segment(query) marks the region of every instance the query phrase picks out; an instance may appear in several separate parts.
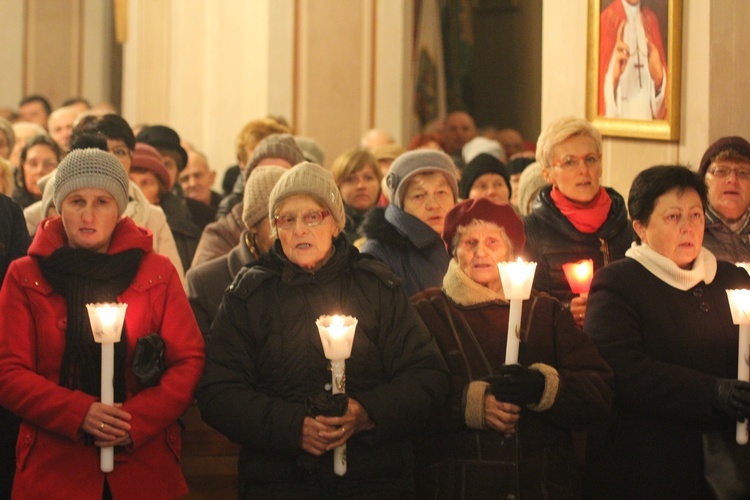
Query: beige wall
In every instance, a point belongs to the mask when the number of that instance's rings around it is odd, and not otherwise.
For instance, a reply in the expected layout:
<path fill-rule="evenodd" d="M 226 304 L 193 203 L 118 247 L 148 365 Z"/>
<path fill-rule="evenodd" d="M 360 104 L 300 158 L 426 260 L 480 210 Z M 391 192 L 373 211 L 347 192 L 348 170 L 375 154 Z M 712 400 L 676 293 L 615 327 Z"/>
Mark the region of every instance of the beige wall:
<path fill-rule="evenodd" d="M 710 143 L 724 135 L 742 135 L 750 138 L 750 101 L 745 97 L 750 80 L 750 67 L 744 63 L 750 56 L 750 47 L 742 34 L 750 21 L 750 3 L 740 0 L 714 0 L 710 2 L 684 2 L 683 10 L 681 131 L 679 141 L 673 142 L 615 138 L 604 138 L 604 166 L 603 183 L 613 187 L 626 197 L 632 180 L 638 172 L 652 165 L 678 162 L 697 166 L 704 151 Z M 586 60 L 586 3 L 578 0 L 545 0 L 543 28 L 542 127 L 561 116 L 570 115 L 585 116 Z"/>

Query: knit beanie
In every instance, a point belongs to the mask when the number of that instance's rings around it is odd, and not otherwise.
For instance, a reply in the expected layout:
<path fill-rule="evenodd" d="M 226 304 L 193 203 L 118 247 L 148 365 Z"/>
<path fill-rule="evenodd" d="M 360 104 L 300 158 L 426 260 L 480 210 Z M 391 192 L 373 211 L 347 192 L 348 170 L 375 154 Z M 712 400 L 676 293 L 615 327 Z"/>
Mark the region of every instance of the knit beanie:
<path fill-rule="evenodd" d="M 495 157 L 487 153 L 480 153 L 465 166 L 462 172 L 460 186 L 459 196 L 463 199 L 468 199 L 473 184 L 480 176 L 490 173 L 500 175 L 504 180 L 508 188 L 509 194 L 509 198 L 512 193 L 509 174 L 507 169 L 503 163 Z"/>
<path fill-rule="evenodd" d="M 43 219 L 47 217 L 47 213 L 50 207 L 54 205 L 54 197 L 55 175 L 58 169 L 56 169 L 40 178 L 37 182 L 38 187 L 42 193 L 41 205 L 40 210 L 41 218 Z"/>
<path fill-rule="evenodd" d="M 0 133 L 3 133 L 6 137 L 9 149 L 9 151 L 12 151 L 15 143 L 15 135 L 12 126 L 11 122 L 4 118 L 0 117 Z"/>
<path fill-rule="evenodd" d="M 388 191 L 387 196 L 396 207 L 403 208 L 403 200 L 410 178 L 418 174 L 434 172 L 440 172 L 444 174 L 454 194 L 454 199 L 458 198 L 458 185 L 456 177 L 456 168 L 449 156 L 441 151 L 429 150 L 413 150 L 400 155 L 392 164 L 385 178 L 385 184 Z"/>
<path fill-rule="evenodd" d="M 242 220 L 247 228 L 251 228 L 261 221 L 263 218 L 268 216 L 269 202 L 269 198 L 272 190 L 279 178 L 288 170 L 280 166 L 274 165 L 264 165 L 253 170 L 245 186 L 243 202 Z"/>
<path fill-rule="evenodd" d="M 143 142 L 157 149 L 173 151 L 177 152 L 182 160 L 181 165 L 178 165 L 178 170 L 181 171 L 186 167 L 188 158 L 187 152 L 182 146 L 180 138 L 176 131 L 169 127 L 161 125 L 148 126 L 143 128 L 136 137 L 136 142 Z"/>
<path fill-rule="evenodd" d="M 536 161 L 534 157 L 519 156 L 508 161 L 507 166 L 508 170 L 511 175 L 520 174 L 530 165 Z"/>
<path fill-rule="evenodd" d="M 246 181 L 252 171 L 262 160 L 270 158 L 279 158 L 288 161 L 292 166 L 305 161 L 305 157 L 295 141 L 294 137 L 290 134 L 272 134 L 260 141 L 256 147 L 244 170 L 243 174 Z"/>
<path fill-rule="evenodd" d="M 301 152 L 303 153 L 305 160 L 320 165 L 324 165 L 325 156 L 325 152 L 318 142 L 311 138 L 307 137 L 295 136 L 294 138 L 297 145 Z"/>
<path fill-rule="evenodd" d="M 467 164 L 472 161 L 475 157 L 482 153 L 490 154 L 502 162 L 506 162 L 507 158 L 506 154 L 501 144 L 497 141 L 481 136 L 477 136 L 466 143 L 462 149 L 462 154 L 465 164 Z"/>
<path fill-rule="evenodd" d="M 466 226 L 474 220 L 480 220 L 496 224 L 503 229 L 511 242 L 515 255 L 521 255 L 525 245 L 525 236 L 523 222 L 508 203 L 495 203 L 486 198 L 476 198 L 478 199 L 465 200 L 457 204 L 446 214 L 444 228 L 442 237 L 448 251 L 452 251 L 453 240 L 460 226 Z"/>
<path fill-rule="evenodd" d="M 519 179 L 518 192 L 518 207 L 522 216 L 529 215 L 530 211 L 527 207 L 533 201 L 540 190 L 548 184 L 542 173 L 542 165 L 538 162 L 534 162 L 524 170 Z"/>
<path fill-rule="evenodd" d="M 118 206 L 118 216 L 122 215 L 127 208 L 128 200 L 129 179 L 122 165 L 114 155 L 94 148 L 73 150 L 67 155 L 58 166 L 54 181 L 54 201 L 57 211 L 61 212 L 61 204 L 70 193 L 76 190 L 86 188 L 97 188 L 109 192 L 115 200 Z"/>
<path fill-rule="evenodd" d="M 318 165 L 308 162 L 303 162 L 286 171 L 277 182 L 270 194 L 268 215 L 272 223 L 278 206 L 284 199 L 294 195 L 309 195 L 327 207 L 339 229 L 343 231 L 346 221 L 344 207 L 340 192 L 335 182 L 331 172 Z"/>
<path fill-rule="evenodd" d="M 699 169 L 699 173 L 701 177 L 705 177 L 707 170 L 715 157 L 720 153 L 727 150 L 733 150 L 749 159 L 750 159 L 750 143 L 742 137 L 736 136 L 730 136 L 721 138 L 715 142 L 707 149 L 702 158 Z"/>
<path fill-rule="evenodd" d="M 161 156 L 157 149 L 143 142 L 137 142 L 133 153 L 131 167 L 142 168 L 151 172 L 163 183 L 165 189 L 169 189 L 171 182 L 170 176 L 165 166 Z"/>

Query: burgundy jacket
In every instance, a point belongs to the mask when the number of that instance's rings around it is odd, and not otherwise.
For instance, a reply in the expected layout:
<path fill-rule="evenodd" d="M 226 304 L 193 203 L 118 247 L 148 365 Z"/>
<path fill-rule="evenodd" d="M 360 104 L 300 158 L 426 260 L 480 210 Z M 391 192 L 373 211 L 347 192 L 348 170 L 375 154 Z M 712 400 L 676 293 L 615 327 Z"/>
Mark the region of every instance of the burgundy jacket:
<path fill-rule="evenodd" d="M 17 465 L 13 494 L 14 498 L 58 498 L 101 499 L 105 476 L 100 470 L 98 448 L 86 444 L 80 427 L 89 408 L 99 398 L 58 385 L 59 371 L 64 348 L 67 316 L 66 302 L 42 276 L 37 260 L 67 243 L 61 219 L 55 216 L 42 222 L 27 256 L 12 262 L 0 295 L 0 403 L 23 419 L 17 445 Z M 126 373 L 127 396 L 122 409 L 132 415 L 131 427 L 132 447 L 115 454 L 114 471 L 106 476 L 114 498 L 176 498 L 188 492 L 180 467 L 181 436 L 178 418 L 193 400 L 193 391 L 201 375 L 204 361 L 203 341 L 176 271 L 168 259 L 152 252 L 151 231 L 138 227 L 127 217 L 117 223 L 108 253 L 113 254 L 135 248 L 146 251 L 134 280 L 117 300 L 128 304 L 125 321 L 128 334 L 127 367 L 131 367 L 136 340 L 153 332 L 160 333 L 166 344 L 166 370 L 157 386 L 141 390 L 130 368 Z"/>

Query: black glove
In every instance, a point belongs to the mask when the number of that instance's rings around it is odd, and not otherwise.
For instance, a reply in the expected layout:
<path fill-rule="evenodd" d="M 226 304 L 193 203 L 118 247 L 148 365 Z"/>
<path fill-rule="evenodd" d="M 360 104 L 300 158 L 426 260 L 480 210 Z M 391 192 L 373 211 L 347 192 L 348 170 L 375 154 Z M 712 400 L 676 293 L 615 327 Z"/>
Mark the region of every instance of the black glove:
<path fill-rule="evenodd" d="M 733 379 L 718 379 L 715 388 L 715 407 L 723 413 L 738 421 L 742 421 L 750 416 L 750 383 Z"/>
<path fill-rule="evenodd" d="M 500 371 L 500 375 L 491 376 L 485 379 L 491 386 L 491 392 L 498 401 L 512 403 L 520 406 L 530 404 L 538 403 L 545 389 L 545 378 L 543 374 L 536 370 L 531 370 L 518 364 L 512 365 L 504 365 Z"/>

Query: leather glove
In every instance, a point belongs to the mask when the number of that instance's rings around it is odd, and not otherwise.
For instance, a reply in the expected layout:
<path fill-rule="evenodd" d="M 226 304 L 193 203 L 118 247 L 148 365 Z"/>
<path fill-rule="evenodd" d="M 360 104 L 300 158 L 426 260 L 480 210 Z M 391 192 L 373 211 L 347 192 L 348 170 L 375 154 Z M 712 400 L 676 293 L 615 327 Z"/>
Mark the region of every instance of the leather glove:
<path fill-rule="evenodd" d="M 750 383 L 733 379 L 717 379 L 715 390 L 715 407 L 723 413 L 738 421 L 742 421 L 750 416 Z"/>
<path fill-rule="evenodd" d="M 518 364 L 512 365 L 504 365 L 499 375 L 492 376 L 485 379 L 491 385 L 491 391 L 498 401 L 512 403 L 520 406 L 525 405 L 538 403 L 545 389 L 545 378 L 543 374 L 536 370 L 531 370 Z"/>

